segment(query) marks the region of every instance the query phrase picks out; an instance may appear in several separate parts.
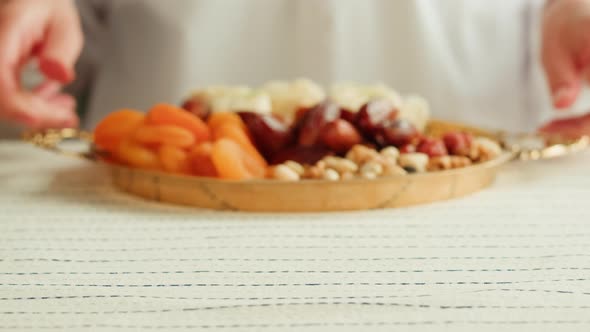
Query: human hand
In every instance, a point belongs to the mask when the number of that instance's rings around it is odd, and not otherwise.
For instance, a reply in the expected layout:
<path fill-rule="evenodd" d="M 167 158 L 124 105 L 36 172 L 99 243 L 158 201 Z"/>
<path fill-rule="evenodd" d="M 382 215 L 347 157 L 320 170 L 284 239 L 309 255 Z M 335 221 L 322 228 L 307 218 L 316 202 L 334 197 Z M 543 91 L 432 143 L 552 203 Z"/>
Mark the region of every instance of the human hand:
<path fill-rule="evenodd" d="M 77 11 L 72 0 L 0 0 L 0 119 L 18 123 L 31 128 L 68 127 L 77 126 L 78 120 L 75 111 L 75 99 L 60 92 L 62 85 L 70 82 L 75 78 L 74 66 L 83 46 L 83 38 Z M 20 79 L 23 66 L 32 60 L 37 60 L 38 66 L 47 80 L 31 92 L 21 88 Z"/>
<path fill-rule="evenodd" d="M 542 44 L 542 59 L 555 108 L 568 108 L 576 101 L 584 81 L 590 80 L 590 0 L 548 0 L 543 19 Z"/>
<path fill-rule="evenodd" d="M 580 93 L 583 84 L 590 81 L 590 0 L 548 0 L 543 18 L 542 59 L 553 101 L 554 106 L 559 109 L 567 108 L 573 105 Z M 540 128 L 540 132 L 572 138 L 590 134 L 590 114 L 552 121 Z"/>

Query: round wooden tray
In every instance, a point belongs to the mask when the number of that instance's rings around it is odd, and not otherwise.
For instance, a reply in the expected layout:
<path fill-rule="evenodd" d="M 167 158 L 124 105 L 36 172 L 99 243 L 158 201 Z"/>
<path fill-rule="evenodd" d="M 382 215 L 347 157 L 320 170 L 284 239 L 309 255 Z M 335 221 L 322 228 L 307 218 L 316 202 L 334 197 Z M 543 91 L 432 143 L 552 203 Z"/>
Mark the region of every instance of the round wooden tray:
<path fill-rule="evenodd" d="M 446 132 L 460 130 L 492 138 L 500 142 L 512 142 L 501 156 L 491 161 L 456 170 L 398 176 L 369 180 L 360 179 L 337 181 L 308 180 L 297 182 L 284 182 L 273 180 L 241 181 L 232 181 L 167 174 L 162 172 L 141 170 L 103 162 L 91 148 L 81 153 L 64 151 L 59 145 L 62 141 L 70 139 L 81 139 L 91 142 L 91 134 L 70 129 L 39 132 L 27 134 L 26 140 L 38 146 L 64 154 L 77 156 L 101 163 L 110 168 L 114 185 L 121 190 L 147 199 L 168 203 L 220 210 L 263 212 L 314 212 L 360 210 L 402 207 L 451 199 L 474 193 L 491 185 L 502 165 L 514 159 L 537 159 L 554 157 L 575 152 L 588 146 L 589 139 L 585 137 L 575 141 L 563 142 L 555 142 L 542 148 L 527 149 L 517 143 L 525 141 L 518 136 L 510 135 L 511 141 L 505 133 L 497 133 L 455 123 L 432 120 L 428 126 L 427 133 L 436 136 Z"/>

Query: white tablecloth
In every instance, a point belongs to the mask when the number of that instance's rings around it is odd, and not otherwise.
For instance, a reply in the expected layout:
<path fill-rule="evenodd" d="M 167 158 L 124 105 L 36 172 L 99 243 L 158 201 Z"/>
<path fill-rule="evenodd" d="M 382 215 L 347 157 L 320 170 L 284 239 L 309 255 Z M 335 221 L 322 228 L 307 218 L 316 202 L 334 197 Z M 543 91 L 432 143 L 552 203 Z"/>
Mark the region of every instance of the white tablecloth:
<path fill-rule="evenodd" d="M 131 197 L 112 189 L 106 170 L 83 161 L 57 156 L 20 143 L 0 142 L 0 330 L 40 330 L 103 331 L 203 329 L 209 331 L 392 331 L 498 331 L 589 331 L 590 323 L 590 153 L 550 162 L 518 163 L 508 166 L 491 189 L 463 199 L 416 208 L 355 213 L 306 215 L 264 215 L 223 213 L 165 206 Z"/>

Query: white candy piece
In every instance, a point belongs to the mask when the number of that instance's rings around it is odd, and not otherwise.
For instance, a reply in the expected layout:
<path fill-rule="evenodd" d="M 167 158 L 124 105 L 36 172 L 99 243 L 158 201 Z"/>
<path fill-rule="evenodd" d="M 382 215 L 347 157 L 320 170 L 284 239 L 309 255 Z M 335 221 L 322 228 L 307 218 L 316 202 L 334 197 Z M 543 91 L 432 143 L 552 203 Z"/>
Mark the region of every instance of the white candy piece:
<path fill-rule="evenodd" d="M 377 99 L 383 99 L 388 100 L 392 103 L 394 107 L 398 108 L 402 106 L 402 98 L 397 92 L 384 84 L 380 83 L 372 85 L 363 85 L 347 82 L 341 82 L 333 85 L 330 90 L 330 97 L 340 106 L 352 112 L 358 112 L 363 105 L 372 100 Z"/>
<path fill-rule="evenodd" d="M 337 104 L 343 108 L 348 110 L 352 112 L 357 112 L 368 100 L 368 96 L 363 90 L 360 85 L 353 83 L 339 83 L 333 85 L 330 90 L 330 98 Z"/>
<path fill-rule="evenodd" d="M 410 153 L 408 154 L 401 154 L 398 159 L 398 164 L 403 168 L 407 170 L 412 169 L 419 173 L 426 172 L 429 161 L 429 156 L 425 154 L 421 153 Z"/>
<path fill-rule="evenodd" d="M 215 98 L 211 101 L 211 106 L 212 112 L 225 112 L 248 111 L 263 114 L 270 114 L 272 111 L 272 105 L 270 97 L 267 94 L 259 92 L 254 92 L 248 95 L 228 95 Z"/>
<path fill-rule="evenodd" d="M 403 102 L 403 104 L 400 109 L 399 118 L 404 119 L 408 121 L 414 125 L 420 132 L 424 131 L 429 120 L 431 115 L 429 103 L 425 99 L 421 97 L 415 96 L 408 96 Z"/>
<path fill-rule="evenodd" d="M 271 98 L 272 109 L 273 113 L 280 114 L 288 118 L 292 118 L 300 107 L 310 107 L 319 104 L 326 98 L 326 94 L 323 88 L 315 82 L 305 79 L 298 79 L 292 82 L 278 81 L 267 82 L 260 90 L 264 92 Z"/>
<path fill-rule="evenodd" d="M 401 107 L 403 102 L 402 98 L 399 93 L 391 88 L 384 84 L 380 83 L 369 87 L 368 88 L 369 99 L 385 99 L 390 101 L 397 108 Z"/>
<path fill-rule="evenodd" d="M 257 91 L 247 87 L 241 86 L 212 86 L 195 92 L 191 98 L 202 101 L 209 105 L 212 112 L 227 112 L 248 111 L 263 114 L 270 114 L 272 111 L 272 104 L 270 96 L 266 93 L 261 91 Z"/>

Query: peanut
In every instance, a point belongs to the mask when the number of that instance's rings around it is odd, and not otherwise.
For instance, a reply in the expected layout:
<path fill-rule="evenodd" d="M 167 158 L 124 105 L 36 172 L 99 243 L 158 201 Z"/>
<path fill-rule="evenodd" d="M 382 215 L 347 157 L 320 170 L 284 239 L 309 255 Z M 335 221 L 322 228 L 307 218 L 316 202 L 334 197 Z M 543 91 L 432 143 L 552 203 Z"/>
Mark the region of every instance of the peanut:
<path fill-rule="evenodd" d="M 440 157 L 435 157 L 430 159 L 427 168 L 428 171 L 435 171 L 448 170 L 452 168 L 452 160 L 450 156 L 444 156 Z"/>
<path fill-rule="evenodd" d="M 426 171 L 429 161 L 428 155 L 421 153 L 409 153 L 400 155 L 398 162 L 400 166 L 410 173 L 414 172 L 421 173 Z"/>
<path fill-rule="evenodd" d="M 282 164 L 288 167 L 298 174 L 299 176 L 303 176 L 305 172 L 305 168 L 300 164 L 294 161 L 286 161 L 286 162 Z"/>
<path fill-rule="evenodd" d="M 453 169 L 466 167 L 471 165 L 473 163 L 472 162 L 469 158 L 460 156 L 451 156 L 451 165 Z"/>
<path fill-rule="evenodd" d="M 484 162 L 493 159 L 497 157 L 502 153 L 502 149 L 498 143 L 488 138 L 483 137 L 479 137 L 474 140 L 473 144 L 479 152 L 479 158 L 478 158 L 480 162 Z"/>
<path fill-rule="evenodd" d="M 375 150 L 363 145 L 356 145 L 347 153 L 346 158 L 352 161 L 358 165 L 361 165 L 368 161 L 375 160 L 380 157 L 379 153 Z"/>
<path fill-rule="evenodd" d="M 380 155 L 385 158 L 392 161 L 397 162 L 398 157 L 399 159 L 400 152 L 397 148 L 392 146 L 393 147 L 388 147 L 382 150 L 381 149 Z"/>
<path fill-rule="evenodd" d="M 360 170 L 361 176 L 366 179 L 374 179 L 382 175 L 384 169 L 383 165 L 377 162 L 373 161 L 370 161 L 363 164 Z"/>
<path fill-rule="evenodd" d="M 284 181 L 299 181 L 300 179 L 300 175 L 295 171 L 291 168 L 286 165 L 282 164 L 283 165 L 278 165 L 272 168 L 272 174 L 271 174 L 273 179 Z"/>
<path fill-rule="evenodd" d="M 348 159 L 341 158 L 330 156 L 323 159 L 323 160 L 327 167 L 331 168 L 335 170 L 340 174 L 348 172 L 349 173 L 357 173 L 359 166 L 352 161 Z"/>
<path fill-rule="evenodd" d="M 337 181 L 341 178 L 339 173 L 336 170 L 329 168 L 324 170 L 323 179 L 331 181 Z"/>

